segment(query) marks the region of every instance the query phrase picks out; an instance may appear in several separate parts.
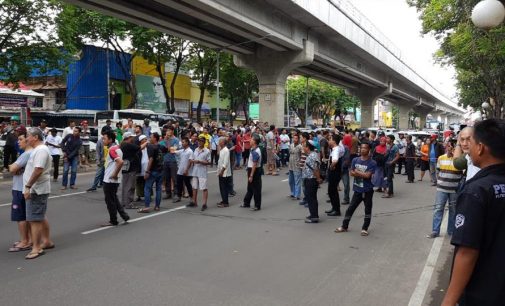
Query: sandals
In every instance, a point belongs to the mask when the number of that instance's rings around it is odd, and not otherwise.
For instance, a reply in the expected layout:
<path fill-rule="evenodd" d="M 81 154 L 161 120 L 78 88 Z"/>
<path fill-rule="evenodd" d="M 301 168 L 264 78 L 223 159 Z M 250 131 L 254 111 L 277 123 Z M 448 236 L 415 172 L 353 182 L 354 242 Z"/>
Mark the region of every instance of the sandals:
<path fill-rule="evenodd" d="M 368 236 L 369 234 L 367 230 L 362 230 L 360 235 L 363 236 Z"/>
<path fill-rule="evenodd" d="M 141 208 L 137 210 L 137 213 L 150 213 L 150 209 L 148 208 Z"/>
<path fill-rule="evenodd" d="M 35 252 L 30 252 L 29 254 L 25 256 L 25 259 L 30 260 L 35 259 L 45 254 L 44 250 L 42 250 L 38 252 L 33 253 Z"/>
<path fill-rule="evenodd" d="M 31 249 L 33 247 L 30 245 L 28 245 L 24 247 L 17 246 L 13 246 L 7 250 L 9 251 L 7 252 L 16 252 L 27 251 Z"/>
<path fill-rule="evenodd" d="M 341 233 L 346 232 L 349 230 L 346 228 L 340 227 L 334 230 L 335 233 Z"/>

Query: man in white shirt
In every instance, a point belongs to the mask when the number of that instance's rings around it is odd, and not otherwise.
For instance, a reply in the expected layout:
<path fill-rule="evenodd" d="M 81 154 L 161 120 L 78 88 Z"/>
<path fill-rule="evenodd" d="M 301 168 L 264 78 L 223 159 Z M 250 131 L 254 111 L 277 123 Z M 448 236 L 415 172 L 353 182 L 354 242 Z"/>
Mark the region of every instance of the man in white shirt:
<path fill-rule="evenodd" d="M 74 120 L 70 120 L 69 122 L 69 126 L 64 129 L 62 133 L 62 139 L 66 137 L 68 134 L 72 134 L 74 129 L 76 125 L 75 121 Z"/>
<path fill-rule="evenodd" d="M 229 187 L 231 183 L 231 176 L 232 174 L 231 169 L 230 156 L 230 152 L 226 145 L 227 141 L 225 137 L 220 137 L 218 142 L 220 150 L 219 151 L 219 156 L 217 169 L 217 173 L 219 181 L 219 185 L 222 201 L 218 203 L 218 208 L 229 207 L 229 203 L 228 200 L 230 188 Z"/>
<path fill-rule="evenodd" d="M 61 137 L 57 135 L 57 131 L 54 127 L 50 131 L 50 135 L 47 136 L 45 142 L 46 146 L 48 146 L 52 158 L 53 164 L 53 181 L 57 181 L 59 174 L 59 164 L 61 153 L 62 155 L 61 148 L 61 143 L 62 139 Z"/>
<path fill-rule="evenodd" d="M 290 138 L 288 134 L 287 136 L 287 132 L 284 128 L 282 131 L 282 134 L 278 137 L 280 137 L 280 143 L 281 157 L 282 165 L 285 167 L 289 161 L 289 152 Z"/>
<path fill-rule="evenodd" d="M 118 189 L 121 179 L 121 171 L 123 164 L 123 154 L 119 145 L 114 145 L 115 141 L 115 133 L 111 130 L 109 130 L 104 133 L 103 138 L 104 146 L 111 146 L 106 157 L 104 175 L 103 191 L 105 196 L 105 200 L 110 219 L 108 223 L 103 224 L 102 226 L 114 226 L 118 225 L 117 214 L 119 214 L 125 223 L 130 219 L 129 215 L 126 213 L 117 196 Z"/>
<path fill-rule="evenodd" d="M 341 178 L 342 165 L 339 145 L 340 141 L 340 136 L 336 134 L 330 134 L 328 143 L 331 150 L 330 157 L 330 163 L 328 171 L 328 193 L 330 200 L 332 208 L 329 210 L 325 211 L 328 216 L 341 216 L 340 205 L 340 201 L 339 197 L 338 188 L 339 182 Z"/>
<path fill-rule="evenodd" d="M 183 149 L 174 152 L 179 156 L 179 162 L 177 174 L 177 195 L 174 199 L 174 203 L 180 202 L 183 194 L 183 186 L 187 186 L 186 187 L 188 194 L 192 195 L 193 191 L 191 183 L 191 176 L 189 173 L 191 166 L 191 160 L 193 156 L 193 152 L 189 145 L 189 139 L 186 137 L 182 137 L 181 144 Z M 172 152 L 175 148 L 171 148 Z"/>
<path fill-rule="evenodd" d="M 49 234 L 49 225 L 45 216 L 50 190 L 50 180 L 51 156 L 48 148 L 44 143 L 44 138 L 43 133 L 39 128 L 33 127 L 27 133 L 27 137 L 28 143 L 33 149 L 26 165 L 23 177 L 24 190 L 23 194 L 26 201 L 26 221 L 29 221 L 33 246 L 31 252 L 24 258 L 29 259 L 34 259 L 44 254 L 44 249 L 54 248 L 54 244 L 51 240 Z"/>
<path fill-rule="evenodd" d="M 203 194 L 203 200 L 202 211 L 205 211 L 207 208 L 208 190 L 207 183 L 207 168 L 211 161 L 210 150 L 204 147 L 206 142 L 206 137 L 202 135 L 199 136 L 198 141 L 199 146 L 195 150 L 192 157 L 191 161 L 192 167 L 192 175 L 193 201 L 186 207 L 197 207 L 198 190 L 202 190 Z"/>
<path fill-rule="evenodd" d="M 454 153 L 454 166 L 459 170 L 466 170 L 465 175 L 465 181 L 470 180 L 476 173 L 480 171 L 480 168 L 474 165 L 469 154 L 470 150 L 470 141 L 473 136 L 474 131 L 472 127 L 465 127 L 458 135 L 458 139 L 456 147 Z"/>

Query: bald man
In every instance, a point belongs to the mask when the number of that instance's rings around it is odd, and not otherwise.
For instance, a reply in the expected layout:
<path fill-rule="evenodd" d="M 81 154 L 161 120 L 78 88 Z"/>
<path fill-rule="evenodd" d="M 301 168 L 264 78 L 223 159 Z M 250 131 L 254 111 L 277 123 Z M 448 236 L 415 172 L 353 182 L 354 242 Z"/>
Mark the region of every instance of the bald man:
<path fill-rule="evenodd" d="M 470 141 L 473 137 L 474 131 L 474 127 L 465 127 L 458 135 L 457 144 L 454 153 L 454 167 L 460 170 L 466 170 L 466 177 L 465 181 L 469 180 L 481 169 L 474 165 L 469 154 L 470 150 L 471 141 Z"/>

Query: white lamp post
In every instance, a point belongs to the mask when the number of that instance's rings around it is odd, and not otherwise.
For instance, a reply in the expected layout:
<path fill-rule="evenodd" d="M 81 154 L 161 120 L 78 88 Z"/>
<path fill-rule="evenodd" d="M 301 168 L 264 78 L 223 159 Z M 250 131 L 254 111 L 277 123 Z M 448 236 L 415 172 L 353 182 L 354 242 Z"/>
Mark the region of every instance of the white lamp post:
<path fill-rule="evenodd" d="M 498 26 L 504 21 L 505 17 L 505 8 L 501 2 L 497 0 L 482 0 L 473 8 L 471 17 L 472 21 L 476 27 L 487 30 Z"/>

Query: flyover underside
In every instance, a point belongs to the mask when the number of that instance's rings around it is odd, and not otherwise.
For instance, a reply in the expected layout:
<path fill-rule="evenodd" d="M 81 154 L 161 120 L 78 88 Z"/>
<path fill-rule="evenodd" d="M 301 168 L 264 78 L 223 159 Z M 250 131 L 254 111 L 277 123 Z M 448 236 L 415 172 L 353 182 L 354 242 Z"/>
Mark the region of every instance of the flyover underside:
<path fill-rule="evenodd" d="M 433 108 L 437 99 L 425 93 L 391 68 L 382 64 L 364 50 L 357 47 L 327 26 L 313 18 L 306 11 L 304 20 L 310 24 L 300 23 L 304 13 L 298 6 L 284 3 L 279 8 L 269 4 L 270 0 L 242 1 L 214 0 L 126 0 L 66 0 L 71 3 L 144 26 L 152 28 L 203 44 L 213 48 L 225 50 L 237 55 L 250 55 L 255 53 L 261 46 L 278 52 L 303 50 L 303 41 L 306 37 L 320 42 L 322 46 L 315 48 L 314 59 L 311 64 L 296 68 L 292 73 L 299 73 L 344 87 L 354 91 L 364 88 L 387 89 L 392 82 L 394 88 L 388 96 L 413 106 Z"/>

